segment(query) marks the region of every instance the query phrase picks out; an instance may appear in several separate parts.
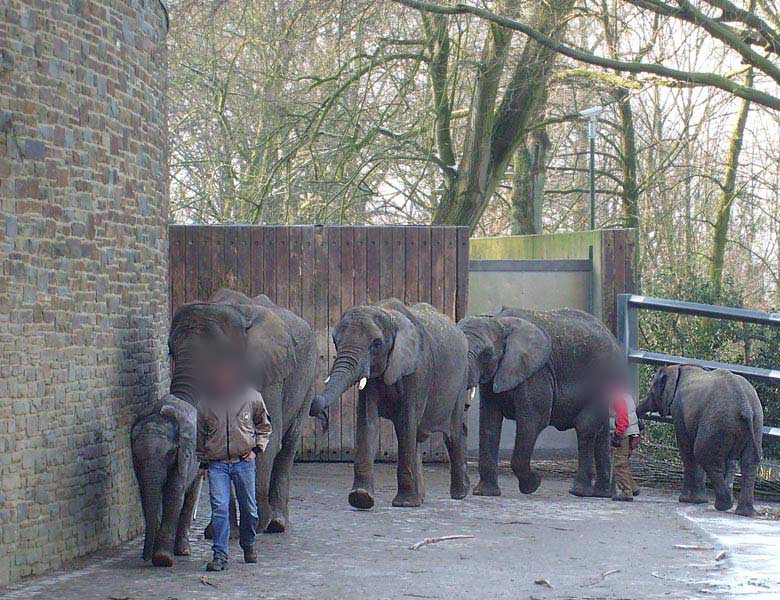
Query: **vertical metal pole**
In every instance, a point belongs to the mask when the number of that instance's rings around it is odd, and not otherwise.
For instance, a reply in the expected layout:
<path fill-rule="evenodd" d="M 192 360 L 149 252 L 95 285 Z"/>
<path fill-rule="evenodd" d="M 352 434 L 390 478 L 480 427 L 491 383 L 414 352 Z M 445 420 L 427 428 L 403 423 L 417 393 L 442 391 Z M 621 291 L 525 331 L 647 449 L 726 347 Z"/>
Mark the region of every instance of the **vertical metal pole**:
<path fill-rule="evenodd" d="M 596 130 L 596 117 L 590 117 L 589 122 L 589 144 L 590 148 L 589 163 L 590 206 L 590 229 L 595 231 L 596 225 L 596 215 L 595 217 L 596 205 L 595 178 L 595 152 Z"/>
<path fill-rule="evenodd" d="M 623 351 L 624 356 L 628 372 L 630 386 L 635 399 L 638 392 L 638 387 L 637 366 L 628 360 L 630 354 L 634 348 L 637 341 L 638 330 L 637 319 L 637 311 L 636 307 L 631 307 L 629 301 L 632 294 L 618 294 L 617 303 L 617 327 L 618 341 Z"/>

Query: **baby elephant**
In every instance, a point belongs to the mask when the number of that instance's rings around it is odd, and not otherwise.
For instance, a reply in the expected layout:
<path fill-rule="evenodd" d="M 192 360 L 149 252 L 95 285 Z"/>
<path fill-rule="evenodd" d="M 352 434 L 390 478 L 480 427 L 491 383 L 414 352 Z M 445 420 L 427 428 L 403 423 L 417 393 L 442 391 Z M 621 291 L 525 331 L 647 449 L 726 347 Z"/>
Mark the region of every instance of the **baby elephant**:
<path fill-rule="evenodd" d="M 186 555 L 190 554 L 187 537 L 195 505 L 197 486 L 193 483 L 197 474 L 196 446 L 197 424 L 197 411 L 192 405 L 169 394 L 159 401 L 145 408 L 136 419 L 131 429 L 131 443 L 134 469 L 138 481 L 146 526 L 143 556 L 144 560 L 151 560 L 155 566 L 173 566 L 173 554 Z"/>
<path fill-rule="evenodd" d="M 739 458 L 742 480 L 737 515 L 754 516 L 754 488 L 757 470 L 762 454 L 763 411 L 754 388 L 745 378 L 724 370 L 709 371 L 694 365 L 674 365 L 660 369 L 655 377 L 648 397 L 637 409 L 637 413 L 657 412 L 662 416 L 671 416 L 674 422 L 677 440 L 684 468 L 683 489 L 678 501 L 689 503 L 706 503 L 705 472 L 713 487 L 716 495 L 715 508 L 720 511 L 729 510 L 733 504 L 731 488 L 736 462 Z"/>

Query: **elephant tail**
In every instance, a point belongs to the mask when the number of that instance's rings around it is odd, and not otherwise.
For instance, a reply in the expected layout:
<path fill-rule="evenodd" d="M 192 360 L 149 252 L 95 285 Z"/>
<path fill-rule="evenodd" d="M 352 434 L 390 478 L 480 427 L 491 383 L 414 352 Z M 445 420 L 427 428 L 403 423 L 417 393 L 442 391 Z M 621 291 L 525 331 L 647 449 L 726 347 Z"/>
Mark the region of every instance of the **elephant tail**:
<path fill-rule="evenodd" d="M 745 422 L 757 459 L 761 461 L 763 454 L 761 440 L 762 433 L 760 419 L 758 423 L 753 409 L 749 406 L 744 406 L 741 412 L 741 417 Z"/>

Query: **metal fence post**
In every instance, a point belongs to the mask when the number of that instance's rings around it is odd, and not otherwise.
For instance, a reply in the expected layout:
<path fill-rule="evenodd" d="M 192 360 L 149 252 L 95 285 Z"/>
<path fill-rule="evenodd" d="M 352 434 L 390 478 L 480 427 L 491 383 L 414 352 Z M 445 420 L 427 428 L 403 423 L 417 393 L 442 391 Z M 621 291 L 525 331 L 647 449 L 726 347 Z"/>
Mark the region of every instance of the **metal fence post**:
<path fill-rule="evenodd" d="M 635 349 L 637 341 L 637 318 L 636 309 L 630 305 L 630 299 L 633 294 L 618 294 L 617 305 L 617 319 L 618 341 L 621 346 L 626 364 L 632 394 L 636 399 L 638 391 L 638 383 L 637 366 L 629 360 L 630 353 Z"/>

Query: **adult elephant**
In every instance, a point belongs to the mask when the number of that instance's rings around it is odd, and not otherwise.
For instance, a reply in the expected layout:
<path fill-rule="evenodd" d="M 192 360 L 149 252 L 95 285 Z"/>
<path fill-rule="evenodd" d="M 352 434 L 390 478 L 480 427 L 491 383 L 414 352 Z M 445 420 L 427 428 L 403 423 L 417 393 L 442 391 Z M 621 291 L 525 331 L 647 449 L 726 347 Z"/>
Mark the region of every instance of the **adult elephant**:
<path fill-rule="evenodd" d="M 735 468 L 735 461 L 739 459 L 742 481 L 736 514 L 747 516 L 754 516 L 754 488 L 757 470 L 762 454 L 763 411 L 755 390 L 745 378 L 724 370 L 708 370 L 692 365 L 672 365 L 661 369 L 657 372 L 646 400 L 637 407 L 637 413 L 657 412 L 662 416 L 671 416 L 674 422 L 677 441 L 684 467 L 683 489 L 678 501 L 688 503 L 706 503 L 705 472 L 715 492 L 715 508 L 721 512 L 730 509 L 733 503 L 731 487 Z"/>
<path fill-rule="evenodd" d="M 467 495 L 469 486 L 465 458 L 466 426 L 464 420 L 466 396 L 467 340 L 451 320 L 428 304 L 421 303 L 408 307 L 398 300 L 390 299 L 371 306 L 357 306 L 346 311 L 334 330 L 333 337 L 337 353 L 323 392 L 313 402 L 309 415 L 321 416 L 327 407 L 349 388 L 359 382 L 355 443 L 354 482 L 348 500 L 353 507 L 366 510 L 374 506 L 373 463 L 378 446 L 380 416 L 393 421 L 398 445 L 397 494 L 391 503 L 397 507 L 420 507 L 424 500 L 423 476 L 418 444 L 426 440 L 432 432 L 443 432 L 451 467 L 450 497 L 460 500 Z"/>
<path fill-rule="evenodd" d="M 531 456 L 539 433 L 550 424 L 560 430 L 576 429 L 578 442 L 578 470 L 570 492 L 577 496 L 610 497 L 610 460 L 608 440 L 608 406 L 605 398 L 608 386 L 625 384 L 622 358 L 615 338 L 598 319 L 582 311 L 566 309 L 547 312 L 503 308 L 494 316 L 467 317 L 458 323 L 469 342 L 469 387 L 480 386 L 479 482 L 474 491 L 476 495 L 499 496 L 497 466 L 503 418 L 516 420 L 516 434 L 511 466 L 523 494 L 534 493 L 542 479 L 531 467 Z"/>
<path fill-rule="evenodd" d="M 302 422 L 313 396 L 316 355 L 316 347 L 312 330 L 306 322 L 289 311 L 276 305 L 265 294 L 252 298 L 234 290 L 220 289 L 205 302 L 190 303 L 179 309 L 173 318 L 169 340 L 169 347 L 173 362 L 171 394 L 193 401 L 198 398 L 204 357 L 214 352 L 231 353 L 237 361 L 243 361 L 246 375 L 254 388 L 263 395 L 273 429 L 271 438 L 264 452 L 257 459 L 256 493 L 260 518 L 259 527 L 269 533 L 284 532 L 288 526 L 289 481 L 294 457 L 300 438 Z"/>
<path fill-rule="evenodd" d="M 131 445 L 134 469 L 139 486 L 145 523 L 144 560 L 151 560 L 155 566 L 173 566 L 173 554 L 188 554 L 187 538 L 193 514 L 198 486 L 194 484 L 197 472 L 196 443 L 197 412 L 194 406 L 171 395 L 167 396 L 143 409 L 131 427 Z"/>

